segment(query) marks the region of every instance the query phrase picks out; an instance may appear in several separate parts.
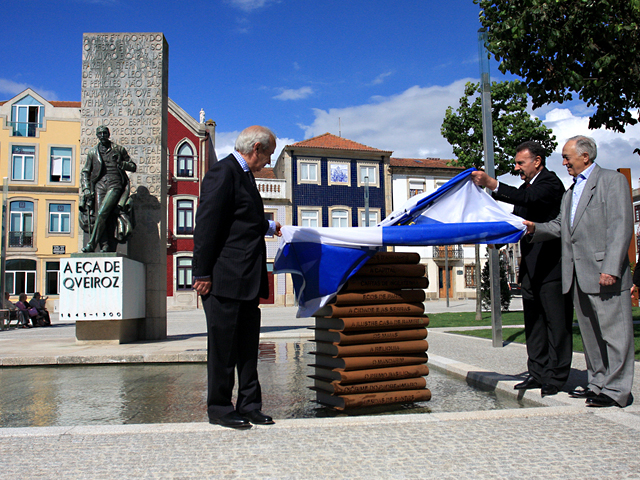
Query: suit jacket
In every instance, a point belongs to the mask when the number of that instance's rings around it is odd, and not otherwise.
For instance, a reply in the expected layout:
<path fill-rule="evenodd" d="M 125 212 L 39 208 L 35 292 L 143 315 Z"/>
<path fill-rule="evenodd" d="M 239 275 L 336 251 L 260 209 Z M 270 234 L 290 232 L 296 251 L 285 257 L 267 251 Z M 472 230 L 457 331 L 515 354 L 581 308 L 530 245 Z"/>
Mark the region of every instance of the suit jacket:
<path fill-rule="evenodd" d="M 200 202 L 196 216 L 192 270 L 194 276 L 211 276 L 212 280 L 211 294 L 238 300 L 252 300 L 258 297 L 268 298 L 269 292 L 266 265 L 266 247 L 264 236 L 268 230 L 269 224 L 264 215 L 263 203 L 258 191 L 232 154 L 224 159 L 212 165 L 203 179 L 200 196 Z"/>
<path fill-rule="evenodd" d="M 563 184 L 555 173 L 544 167 L 539 173 L 532 184 L 527 189 L 527 183 L 523 183 L 518 189 L 500 182 L 497 192 L 492 194 L 495 199 L 514 205 L 513 213 L 527 220 L 538 222 L 545 222 L 555 219 L 560 212 L 561 202 L 565 189 Z M 520 243 L 522 258 L 519 273 L 519 282 L 528 273 L 533 285 L 561 279 L 560 259 L 561 253 L 560 239 L 553 239 L 545 242 L 531 243 L 524 236 Z"/>
<path fill-rule="evenodd" d="M 89 148 L 84 166 L 81 171 L 81 188 L 89 190 L 94 194 L 95 184 L 100 178 L 103 172 L 104 167 L 104 163 L 99 152 L 99 145 Z M 128 153 L 124 147 L 111 142 L 111 147 L 113 154 L 119 156 L 121 161 L 118 165 L 118 169 L 123 187 L 123 191 L 120 197 L 118 205 L 123 208 L 129 199 L 130 189 L 130 184 L 128 176 L 125 171 L 135 172 L 137 168 L 136 164 L 130 160 Z"/>
<path fill-rule="evenodd" d="M 551 238 L 561 237 L 562 251 L 562 281 L 564 293 L 568 293 L 575 276 L 582 291 L 588 294 L 615 293 L 631 288 L 631 276 L 627 253 L 633 232 L 632 206 L 628 182 L 623 175 L 615 171 L 601 168 L 597 164 L 587 180 L 576 210 L 573 226 L 571 226 L 571 213 L 573 185 L 564 195 L 560 214 L 552 222 L 536 224 L 533 241 L 541 241 Z M 618 277 L 614 285 L 608 286 L 599 285 L 600 272 Z"/>

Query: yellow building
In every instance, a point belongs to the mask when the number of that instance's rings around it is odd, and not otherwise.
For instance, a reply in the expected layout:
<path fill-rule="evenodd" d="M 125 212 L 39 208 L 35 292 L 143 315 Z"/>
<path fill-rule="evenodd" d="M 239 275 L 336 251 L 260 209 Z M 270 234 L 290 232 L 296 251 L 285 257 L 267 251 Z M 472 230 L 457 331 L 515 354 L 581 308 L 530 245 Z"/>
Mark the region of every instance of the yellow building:
<path fill-rule="evenodd" d="M 79 251 L 80 234 L 77 220 L 80 154 L 80 102 L 47 101 L 31 89 L 27 89 L 8 101 L 0 102 L 0 175 L 3 187 L 8 184 L 5 283 L 4 290 L 11 293 L 13 301 L 21 293 L 26 293 L 30 297 L 36 291 L 49 296 L 48 307 L 50 311 L 57 311 L 60 286 L 59 281 L 60 258 Z"/>

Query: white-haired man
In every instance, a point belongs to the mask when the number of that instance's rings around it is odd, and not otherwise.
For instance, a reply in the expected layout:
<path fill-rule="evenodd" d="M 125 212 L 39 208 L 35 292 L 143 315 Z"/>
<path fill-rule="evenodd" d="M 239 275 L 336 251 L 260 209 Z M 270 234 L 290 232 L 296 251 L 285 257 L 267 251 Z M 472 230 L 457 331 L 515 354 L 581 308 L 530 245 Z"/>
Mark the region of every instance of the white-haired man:
<path fill-rule="evenodd" d="M 267 279 L 265 235 L 281 236 L 279 223 L 265 219 L 263 203 L 256 187 L 253 175 L 269 163 L 276 146 L 276 135 L 266 127 L 252 126 L 242 131 L 236 140 L 234 153 L 211 166 L 202 183 L 199 207 L 197 211 L 194 235 L 193 269 L 194 289 L 201 296 L 207 320 L 208 336 L 208 414 L 210 423 L 232 428 L 250 428 L 252 424 L 268 425 L 274 423 L 271 417 L 262 413 L 262 401 L 257 369 L 260 323 L 259 297 L 267 298 L 270 292 Z M 232 402 L 232 393 L 234 386 L 234 372 L 237 368 L 238 392 L 235 408 Z"/>

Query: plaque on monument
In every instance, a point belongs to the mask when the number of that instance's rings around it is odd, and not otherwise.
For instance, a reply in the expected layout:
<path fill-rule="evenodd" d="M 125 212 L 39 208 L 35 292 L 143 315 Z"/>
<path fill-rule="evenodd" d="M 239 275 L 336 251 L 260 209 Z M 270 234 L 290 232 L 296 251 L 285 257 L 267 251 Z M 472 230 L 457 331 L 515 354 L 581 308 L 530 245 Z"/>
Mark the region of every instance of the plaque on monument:
<path fill-rule="evenodd" d="M 81 341 L 109 341 L 119 343 L 137 340 L 139 320 L 145 318 L 145 273 L 143 264 L 114 253 L 92 255 L 74 254 L 69 258 L 61 258 L 60 271 L 61 294 L 60 299 L 60 320 L 76 320 L 76 340 Z"/>

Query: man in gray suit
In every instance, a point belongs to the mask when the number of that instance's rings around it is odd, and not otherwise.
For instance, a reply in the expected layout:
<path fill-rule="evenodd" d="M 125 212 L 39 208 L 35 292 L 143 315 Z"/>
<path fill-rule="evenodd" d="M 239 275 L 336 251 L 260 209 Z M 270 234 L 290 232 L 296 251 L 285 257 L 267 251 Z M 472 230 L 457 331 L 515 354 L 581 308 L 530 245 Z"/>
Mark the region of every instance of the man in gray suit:
<path fill-rule="evenodd" d="M 568 140 L 562 150 L 563 164 L 574 178 L 574 183 L 564 195 L 560 213 L 556 219 L 546 223 L 524 222 L 534 242 L 560 237 L 562 245 L 562 283 L 564 293 L 572 292 L 574 304 L 583 341 L 588 374 L 588 386 L 571 391 L 569 396 L 585 399 L 588 407 L 627 406 L 631 399 L 630 395 L 634 372 L 634 345 L 630 290 L 632 283 L 627 252 L 632 236 L 633 219 L 629 186 L 624 176 L 617 172 L 601 168 L 594 162 L 598 148 L 593 140 L 583 136 L 577 136 Z"/>

